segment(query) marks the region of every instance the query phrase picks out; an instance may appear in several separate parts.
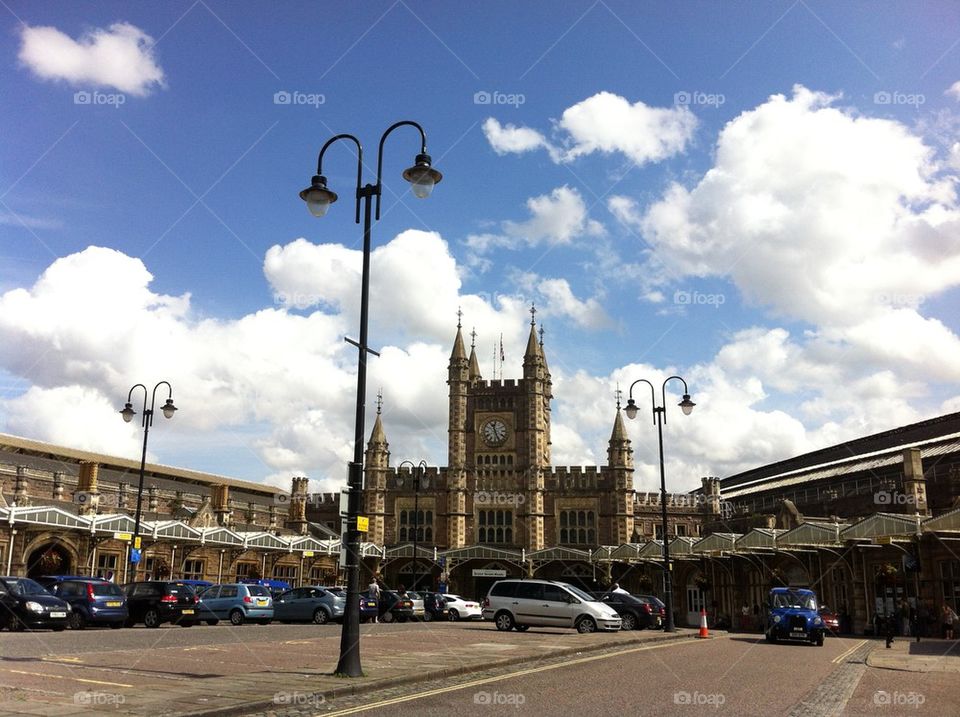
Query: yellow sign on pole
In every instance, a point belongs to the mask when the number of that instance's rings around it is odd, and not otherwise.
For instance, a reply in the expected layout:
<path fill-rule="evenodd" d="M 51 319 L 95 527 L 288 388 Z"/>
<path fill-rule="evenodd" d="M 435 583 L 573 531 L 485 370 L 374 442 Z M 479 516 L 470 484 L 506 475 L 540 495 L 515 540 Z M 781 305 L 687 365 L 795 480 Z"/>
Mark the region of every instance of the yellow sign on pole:
<path fill-rule="evenodd" d="M 134 540 L 134 543 L 133 547 L 138 550 L 141 549 L 141 536 L 137 536 Z"/>
<path fill-rule="evenodd" d="M 133 537 L 131 533 L 114 532 L 113 538 L 122 541 L 130 541 Z"/>
<path fill-rule="evenodd" d="M 361 532 L 368 532 L 369 528 L 369 518 L 362 516 L 357 516 L 357 530 Z"/>

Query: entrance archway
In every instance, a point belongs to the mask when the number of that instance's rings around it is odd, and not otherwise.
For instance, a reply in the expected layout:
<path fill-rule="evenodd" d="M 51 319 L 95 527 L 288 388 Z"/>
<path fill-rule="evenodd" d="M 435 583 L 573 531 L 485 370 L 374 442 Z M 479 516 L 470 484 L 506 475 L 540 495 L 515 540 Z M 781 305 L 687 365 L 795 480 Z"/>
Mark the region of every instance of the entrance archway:
<path fill-rule="evenodd" d="M 74 569 L 70 553 L 65 547 L 56 542 L 50 542 L 39 546 L 31 551 L 28 555 L 26 563 L 27 567 L 27 577 L 34 578 L 46 575 L 66 575 L 73 574 Z"/>

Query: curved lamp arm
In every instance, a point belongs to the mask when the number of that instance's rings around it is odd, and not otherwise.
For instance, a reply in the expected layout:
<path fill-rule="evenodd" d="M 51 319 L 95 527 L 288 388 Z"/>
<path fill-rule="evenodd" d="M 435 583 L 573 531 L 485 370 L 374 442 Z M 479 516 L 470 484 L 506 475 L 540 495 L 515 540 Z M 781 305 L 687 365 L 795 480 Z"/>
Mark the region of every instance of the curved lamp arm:
<path fill-rule="evenodd" d="M 344 133 L 336 135 L 328 140 L 321 149 L 318 156 L 317 175 L 313 177 L 312 184 L 314 187 L 326 189 L 326 179 L 323 175 L 322 164 L 324 154 L 328 147 L 335 142 L 343 139 L 352 141 L 357 146 L 357 175 L 355 213 L 355 223 L 360 224 L 360 189 L 362 185 L 362 146 L 359 140 L 352 134 Z M 337 194 L 327 191 L 332 196 L 331 203 L 336 200 Z"/>
<path fill-rule="evenodd" d="M 378 222 L 380 218 L 381 190 L 383 150 L 386 139 L 394 130 L 402 126 L 411 126 L 417 129 L 421 138 L 421 150 L 418 156 L 418 161 L 420 156 L 426 156 L 426 140 L 425 133 L 421 125 L 414 121 L 404 120 L 395 123 L 388 128 L 382 135 L 379 143 L 376 182 L 376 195 L 375 218 Z M 429 157 L 427 157 L 427 163 L 429 164 Z"/>

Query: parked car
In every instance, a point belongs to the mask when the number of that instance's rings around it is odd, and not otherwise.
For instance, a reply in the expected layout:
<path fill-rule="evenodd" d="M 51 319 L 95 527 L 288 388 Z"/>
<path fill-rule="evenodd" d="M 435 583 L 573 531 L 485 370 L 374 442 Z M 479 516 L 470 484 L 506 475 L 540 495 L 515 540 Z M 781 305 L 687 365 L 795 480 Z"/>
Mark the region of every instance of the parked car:
<path fill-rule="evenodd" d="M 232 625 L 238 626 L 248 621 L 264 625 L 270 623 L 274 616 L 273 598 L 266 587 L 254 584 L 230 583 L 209 586 L 199 595 L 198 618 L 210 625 L 216 625 L 220 619 L 229 620 Z"/>
<path fill-rule="evenodd" d="M 68 624 L 73 629 L 83 629 L 88 626 L 108 626 L 115 629 L 123 626 L 128 617 L 127 599 L 120 587 L 101 578 L 91 577 L 61 577 L 50 576 L 38 579 L 50 592 L 70 604 L 71 612 L 68 617 Z"/>
<path fill-rule="evenodd" d="M 314 587 L 301 587 L 286 591 L 274 600 L 273 606 L 274 612 L 274 619 L 286 623 L 301 621 L 311 621 L 317 624 L 325 624 L 331 621 L 343 619 L 345 598 L 322 587 Z"/>
<path fill-rule="evenodd" d="M 632 596 L 639 599 L 650 605 L 651 613 L 654 618 L 654 623 L 651 627 L 659 629 L 663 627 L 666 621 L 666 605 L 657 597 L 653 595 L 637 594 Z"/>
<path fill-rule="evenodd" d="M 55 596 L 37 582 L 27 577 L 0 577 L 0 621 L 10 631 L 19 631 L 27 628 L 36 629 L 51 629 L 55 631 L 62 631 L 66 628 L 71 610 L 69 603 Z"/>
<path fill-rule="evenodd" d="M 375 598 L 370 596 L 369 591 L 364 591 L 360 593 L 360 621 L 364 623 L 375 618 L 379 618 L 379 601 Z"/>
<path fill-rule="evenodd" d="M 839 617 L 836 613 L 824 604 L 818 611 L 823 623 L 825 630 L 825 634 L 838 635 L 840 630 Z"/>
<path fill-rule="evenodd" d="M 624 630 L 645 629 L 659 626 L 659 611 L 655 614 L 653 605 L 644 599 L 623 593 L 609 592 L 597 592 L 593 594 L 598 600 L 614 609 L 620 617 L 622 623 L 621 628 Z"/>
<path fill-rule="evenodd" d="M 128 618 L 125 624 L 129 627 L 141 622 L 148 628 L 156 628 L 165 623 L 177 624 L 183 627 L 192 627 L 199 619 L 197 614 L 199 599 L 191 587 L 179 581 L 157 581 L 130 582 L 122 587 L 127 599 Z"/>
<path fill-rule="evenodd" d="M 767 606 L 767 619 L 765 633 L 766 640 L 774 643 L 781 639 L 802 640 L 821 646 L 823 645 L 825 632 L 822 618 L 819 614 L 816 595 L 813 591 L 806 589 L 781 587 L 771 589 L 768 595 Z"/>
<path fill-rule="evenodd" d="M 424 619 L 425 611 L 424 600 L 421 594 L 415 591 L 408 590 L 400 596 L 404 596 L 409 599 L 412 603 L 414 615 L 414 619 Z"/>
<path fill-rule="evenodd" d="M 582 633 L 590 633 L 598 629 L 607 630 L 621 630 L 622 620 L 613 608 L 598 601 L 591 595 L 569 584 L 558 581 L 509 579 L 494 583 L 483 603 L 482 614 L 485 619 L 492 619 L 498 630 L 507 631 L 515 628 L 521 632 L 533 626 L 571 627 Z"/>
<path fill-rule="evenodd" d="M 442 596 L 447 605 L 447 617 L 450 621 L 482 619 L 482 612 L 480 604 L 474 601 L 469 601 L 457 595 L 449 594 L 444 594 Z"/>
<path fill-rule="evenodd" d="M 433 592 L 421 592 L 417 594 L 422 595 L 424 606 L 424 613 L 423 617 L 424 621 L 442 620 L 447 618 L 447 605 L 441 594 Z"/>
<path fill-rule="evenodd" d="M 381 590 L 381 594 L 378 607 L 379 611 L 379 619 L 383 622 L 388 623 L 395 622 L 404 622 L 415 618 L 414 603 L 407 595 L 402 596 L 395 591 L 389 590 Z"/>
<path fill-rule="evenodd" d="M 266 587 L 270 592 L 274 600 L 283 593 L 290 590 L 292 586 L 287 582 L 280 580 L 263 578 L 259 579 L 245 578 L 238 581 L 239 583 L 260 585 Z"/>

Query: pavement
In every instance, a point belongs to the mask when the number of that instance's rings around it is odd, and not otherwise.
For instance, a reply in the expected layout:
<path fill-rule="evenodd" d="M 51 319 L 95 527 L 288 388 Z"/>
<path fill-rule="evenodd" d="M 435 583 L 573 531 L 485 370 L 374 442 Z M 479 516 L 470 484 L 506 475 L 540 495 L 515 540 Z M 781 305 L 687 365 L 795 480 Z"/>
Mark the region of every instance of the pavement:
<path fill-rule="evenodd" d="M 869 667 L 875 668 L 924 673 L 933 672 L 945 672 L 960 673 L 960 640 L 923 639 L 918 643 L 913 638 L 899 637 L 894 639 L 891 648 L 887 649 L 883 640 L 878 640 L 877 645 L 868 656 L 866 663 Z"/>
<path fill-rule="evenodd" d="M 12 689 L 0 684 L 0 715 L 54 715 L 64 717 L 108 713 L 121 717 L 168 716 L 214 717 L 303 705 L 321 705 L 338 697 L 519 664 L 534 664 L 545 659 L 592 653 L 621 647 L 691 639 L 698 630 L 680 628 L 675 634 L 650 630 L 582 635 L 572 630 L 545 628 L 524 632 L 499 632 L 489 623 L 441 623 L 420 624 L 404 630 L 362 626 L 361 659 L 364 677 L 340 678 L 333 676 L 341 633 L 337 625 L 320 633 L 304 628 L 302 638 L 280 642 L 268 640 L 266 632 L 246 632 L 241 649 L 225 651 L 223 646 L 199 646 L 186 649 L 158 646 L 131 658 L 131 650 L 107 650 L 73 655 L 62 653 L 12 665 L 4 670 L 27 681 Z"/>

